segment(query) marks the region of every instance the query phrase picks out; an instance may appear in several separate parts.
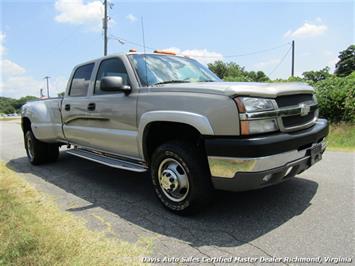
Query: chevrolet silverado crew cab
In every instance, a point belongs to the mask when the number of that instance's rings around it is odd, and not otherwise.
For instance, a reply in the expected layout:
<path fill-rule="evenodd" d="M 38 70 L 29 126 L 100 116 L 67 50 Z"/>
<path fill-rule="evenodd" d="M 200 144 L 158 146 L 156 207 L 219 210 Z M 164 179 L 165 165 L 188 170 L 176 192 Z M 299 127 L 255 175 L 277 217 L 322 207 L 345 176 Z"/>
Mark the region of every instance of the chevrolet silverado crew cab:
<path fill-rule="evenodd" d="M 64 97 L 30 102 L 22 107 L 22 126 L 28 159 L 34 165 L 56 161 L 61 144 L 67 146 L 66 153 L 113 167 L 138 172 L 150 171 L 153 188 L 162 205 L 176 213 L 185 214 L 198 210 L 208 203 L 214 189 L 234 191 L 242 191 L 261 188 L 285 181 L 302 172 L 320 160 L 326 147 L 326 137 L 328 133 L 328 121 L 318 118 L 317 100 L 311 87 L 300 83 L 247 83 L 223 82 L 207 68 L 193 59 L 155 50 L 155 53 L 131 53 L 107 56 L 81 64 L 75 67 L 69 80 Z"/>

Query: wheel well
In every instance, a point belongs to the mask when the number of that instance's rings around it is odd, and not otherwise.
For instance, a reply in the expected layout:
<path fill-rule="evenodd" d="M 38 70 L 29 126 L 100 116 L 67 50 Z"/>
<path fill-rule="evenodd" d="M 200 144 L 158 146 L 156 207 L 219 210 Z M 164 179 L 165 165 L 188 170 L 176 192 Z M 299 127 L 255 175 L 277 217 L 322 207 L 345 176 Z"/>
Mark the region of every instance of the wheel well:
<path fill-rule="evenodd" d="M 143 135 L 143 151 L 144 157 L 148 164 L 150 164 L 150 159 L 153 153 L 157 147 L 164 143 L 168 141 L 175 140 L 185 140 L 203 149 L 204 150 L 203 140 L 202 136 L 198 130 L 192 126 L 183 123 L 171 122 L 152 122 L 146 126 Z"/>
<path fill-rule="evenodd" d="M 23 118 L 22 119 L 21 124 L 23 132 L 25 133 L 29 130 L 32 131 L 31 126 L 31 120 L 30 122 L 29 118 L 25 117 Z"/>

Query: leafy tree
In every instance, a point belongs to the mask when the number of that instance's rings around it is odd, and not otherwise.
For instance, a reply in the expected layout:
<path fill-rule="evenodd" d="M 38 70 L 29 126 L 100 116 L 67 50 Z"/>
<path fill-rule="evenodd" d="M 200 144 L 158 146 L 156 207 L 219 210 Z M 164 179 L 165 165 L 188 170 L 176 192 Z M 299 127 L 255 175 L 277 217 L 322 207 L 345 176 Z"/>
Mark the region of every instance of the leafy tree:
<path fill-rule="evenodd" d="M 332 121 L 346 121 L 355 122 L 355 71 L 346 77 L 340 77 L 332 76 L 324 80 L 318 82 L 314 84 L 320 110 L 320 115 Z"/>
<path fill-rule="evenodd" d="M 4 97 L 0 97 L 0 113 L 10 114 L 13 113 L 18 112 L 25 103 L 29 101 L 37 99 L 36 97 L 32 96 L 27 96 L 19 99 L 16 99 Z"/>
<path fill-rule="evenodd" d="M 34 96 L 27 96 L 23 97 L 17 100 L 15 100 L 14 108 L 17 110 L 19 110 L 26 102 L 31 101 L 39 99 L 38 98 Z"/>
<path fill-rule="evenodd" d="M 339 60 L 336 64 L 336 67 L 335 74 L 340 77 L 344 77 L 350 75 L 354 70 L 355 72 L 355 45 L 351 45 L 345 50 L 340 52 L 340 55 L 338 56 Z"/>
<path fill-rule="evenodd" d="M 246 72 L 246 74 L 252 81 L 259 82 L 269 82 L 270 80 L 268 76 L 262 71 L 258 71 L 256 72 L 252 71 L 250 72 Z"/>
<path fill-rule="evenodd" d="M 307 71 L 302 74 L 304 78 L 304 80 L 310 83 L 314 83 L 318 82 L 322 80 L 324 80 L 330 77 L 331 75 L 329 72 L 330 68 L 328 66 L 318 71 Z"/>
<path fill-rule="evenodd" d="M 210 70 L 216 74 L 219 78 L 223 79 L 225 77 L 227 70 L 227 64 L 222 61 L 218 60 L 213 63 L 209 63 L 208 66 Z"/>
<path fill-rule="evenodd" d="M 216 62 L 208 64 L 209 69 L 215 73 L 218 77 L 226 81 L 240 81 L 249 82 L 247 81 L 263 82 L 270 81 L 270 80 L 266 75 L 265 73 L 261 71 L 256 71 L 258 72 L 253 71 L 249 72 L 245 70 L 246 69 L 233 62 L 230 62 L 226 63 L 222 61 L 216 61 Z"/>
<path fill-rule="evenodd" d="M 64 97 L 65 92 L 60 92 L 59 94 L 58 92 L 58 97 Z"/>

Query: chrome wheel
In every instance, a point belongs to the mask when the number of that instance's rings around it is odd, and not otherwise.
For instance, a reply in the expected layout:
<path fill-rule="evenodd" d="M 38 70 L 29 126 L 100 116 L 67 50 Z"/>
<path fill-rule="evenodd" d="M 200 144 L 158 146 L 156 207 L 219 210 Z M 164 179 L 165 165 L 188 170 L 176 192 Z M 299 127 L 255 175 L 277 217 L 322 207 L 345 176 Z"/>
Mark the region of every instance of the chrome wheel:
<path fill-rule="evenodd" d="M 186 170 L 184 168 L 178 161 L 172 158 L 167 158 L 162 161 L 159 166 L 158 172 L 159 184 L 162 190 L 166 197 L 175 202 L 180 202 L 184 200 L 187 196 L 189 191 L 189 181 Z"/>
<path fill-rule="evenodd" d="M 27 136 L 26 138 L 26 142 L 28 155 L 30 158 L 32 160 L 34 156 L 34 150 L 33 152 L 34 147 L 33 146 L 33 142 L 31 138 Z"/>

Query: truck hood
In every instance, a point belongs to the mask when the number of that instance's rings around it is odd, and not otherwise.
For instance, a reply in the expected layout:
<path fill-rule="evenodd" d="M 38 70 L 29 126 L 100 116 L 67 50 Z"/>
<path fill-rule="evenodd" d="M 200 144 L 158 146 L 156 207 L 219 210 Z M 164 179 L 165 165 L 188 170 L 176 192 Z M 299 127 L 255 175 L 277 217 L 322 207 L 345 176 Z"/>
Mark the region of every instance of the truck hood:
<path fill-rule="evenodd" d="M 154 87 L 152 87 L 152 91 L 169 92 L 169 91 L 178 92 L 191 92 L 213 94 L 223 95 L 230 96 L 248 96 L 267 97 L 274 98 L 281 95 L 285 95 L 307 93 L 313 93 L 313 88 L 304 83 L 287 82 L 281 83 L 264 83 L 242 82 L 198 82 L 194 83 L 187 83 L 165 84 Z"/>

